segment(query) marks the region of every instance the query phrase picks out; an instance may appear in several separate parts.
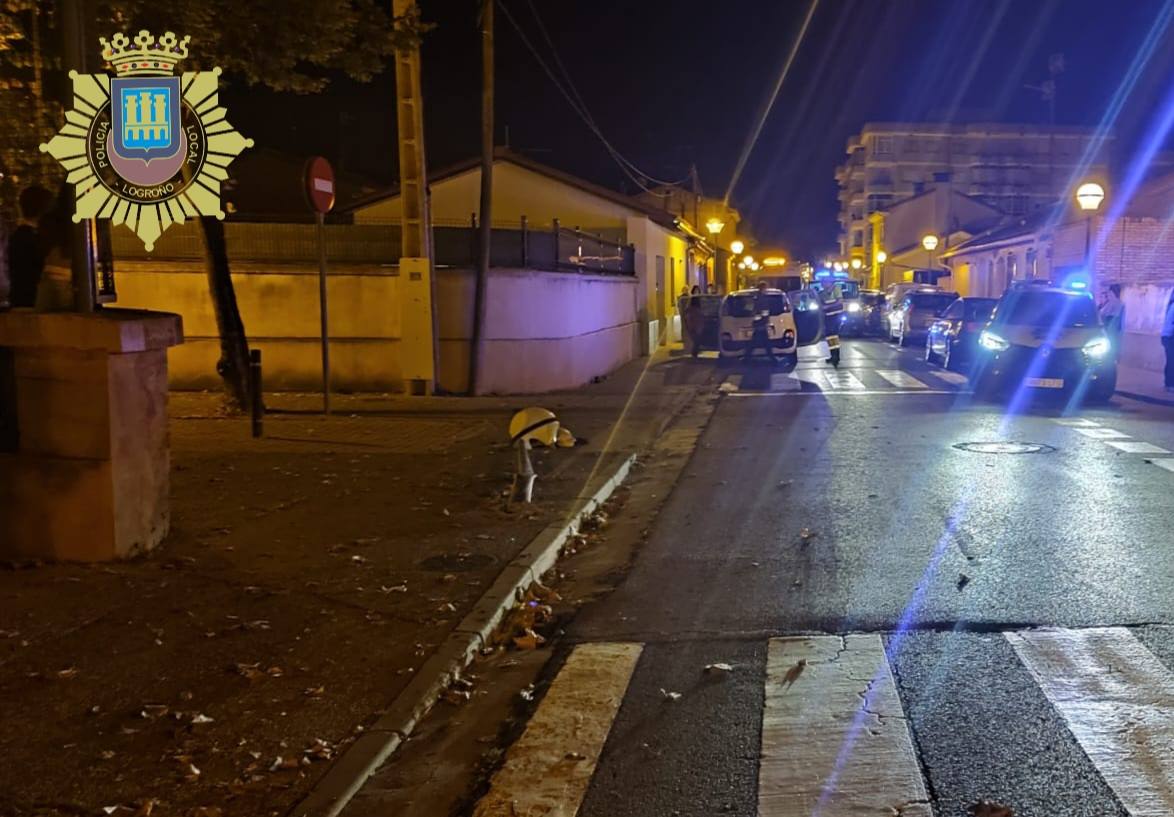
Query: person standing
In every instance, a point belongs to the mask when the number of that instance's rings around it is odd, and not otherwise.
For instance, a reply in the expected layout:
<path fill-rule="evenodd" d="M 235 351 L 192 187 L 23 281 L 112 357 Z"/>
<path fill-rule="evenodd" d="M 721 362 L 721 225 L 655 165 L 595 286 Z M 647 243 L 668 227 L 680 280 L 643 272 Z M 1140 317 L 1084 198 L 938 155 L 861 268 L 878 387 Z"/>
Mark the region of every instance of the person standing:
<path fill-rule="evenodd" d="M 1161 339 L 1165 352 L 1164 386 L 1168 392 L 1174 392 L 1174 291 L 1172 291 L 1166 307 L 1161 333 Z"/>
<path fill-rule="evenodd" d="M 11 306 L 31 308 L 36 305 L 37 295 L 43 272 L 45 252 L 38 230 L 38 222 L 53 202 L 52 194 L 44 188 L 32 185 L 22 191 L 18 200 L 20 219 L 17 226 L 8 238 L 6 249 L 9 284 L 9 301 Z"/>
<path fill-rule="evenodd" d="M 1105 300 L 1101 306 L 1099 312 L 1105 329 L 1113 344 L 1114 351 L 1120 351 L 1120 339 L 1123 332 L 1125 309 L 1121 296 L 1121 284 L 1114 283 L 1109 286 Z"/>

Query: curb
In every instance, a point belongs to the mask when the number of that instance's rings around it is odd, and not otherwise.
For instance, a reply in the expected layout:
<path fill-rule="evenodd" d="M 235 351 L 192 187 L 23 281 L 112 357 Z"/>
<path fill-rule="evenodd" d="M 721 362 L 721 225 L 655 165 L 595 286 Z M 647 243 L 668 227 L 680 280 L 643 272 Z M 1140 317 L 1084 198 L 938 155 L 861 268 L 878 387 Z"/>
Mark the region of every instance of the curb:
<path fill-rule="evenodd" d="M 1117 390 L 1115 394 L 1137 401 L 1157 405 L 1174 407 L 1174 399 L 1165 399 L 1138 392 L 1127 391 L 1123 390 Z"/>
<path fill-rule="evenodd" d="M 383 715 L 343 753 L 298 805 L 290 813 L 296 817 L 337 817 L 370 777 L 403 743 L 448 687 L 472 661 L 507 613 L 520 601 L 527 589 L 557 562 L 561 549 L 568 539 L 577 533 L 581 521 L 601 506 L 626 479 L 636 458 L 635 454 L 627 455 L 611 476 L 593 493 L 577 496 L 567 522 L 552 524 L 539 533 L 504 569 L 470 612 L 424 664 Z"/>

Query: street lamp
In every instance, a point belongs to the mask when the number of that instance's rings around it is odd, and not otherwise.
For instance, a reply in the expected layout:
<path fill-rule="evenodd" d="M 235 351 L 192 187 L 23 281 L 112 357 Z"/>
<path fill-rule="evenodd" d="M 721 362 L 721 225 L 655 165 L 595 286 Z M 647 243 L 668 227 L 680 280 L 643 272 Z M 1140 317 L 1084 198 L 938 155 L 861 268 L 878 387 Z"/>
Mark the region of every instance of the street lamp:
<path fill-rule="evenodd" d="M 863 263 L 860 257 L 854 257 L 850 263 L 852 270 L 859 270 L 863 267 Z"/>
<path fill-rule="evenodd" d="M 740 240 L 735 239 L 730 245 L 730 251 L 734 254 L 740 254 L 744 251 L 745 247 L 744 243 Z"/>
<path fill-rule="evenodd" d="M 933 270 L 934 266 L 933 252 L 938 247 L 939 241 L 938 237 L 933 234 L 927 234 L 922 239 L 922 246 L 927 251 L 928 257 L 928 268 Z"/>
<path fill-rule="evenodd" d="M 1091 277 L 1091 272 L 1087 269 L 1091 261 L 1091 234 L 1093 217 L 1105 198 L 1105 190 L 1101 185 L 1094 182 L 1086 182 L 1078 187 L 1075 195 L 1079 208 L 1087 213 L 1086 219 L 1086 235 L 1084 255 L 1084 264 L 1087 272 Z"/>
<path fill-rule="evenodd" d="M 712 237 L 713 243 L 713 280 L 715 284 L 718 276 L 718 254 L 719 250 L 717 242 L 717 236 L 721 233 L 725 226 L 723 221 L 716 217 L 712 217 L 707 220 L 705 227 Z"/>
<path fill-rule="evenodd" d="M 755 263 L 755 259 L 750 255 L 746 255 L 743 260 L 747 266 L 753 267 Z"/>
<path fill-rule="evenodd" d="M 1088 211 L 1096 211 L 1100 206 L 1105 196 L 1104 188 L 1100 185 L 1094 182 L 1088 182 L 1081 185 L 1076 192 L 1076 199 L 1081 210 Z"/>
<path fill-rule="evenodd" d="M 887 260 L 887 254 L 884 250 L 880 250 L 876 252 L 875 257 L 876 261 L 880 264 L 884 264 Z"/>

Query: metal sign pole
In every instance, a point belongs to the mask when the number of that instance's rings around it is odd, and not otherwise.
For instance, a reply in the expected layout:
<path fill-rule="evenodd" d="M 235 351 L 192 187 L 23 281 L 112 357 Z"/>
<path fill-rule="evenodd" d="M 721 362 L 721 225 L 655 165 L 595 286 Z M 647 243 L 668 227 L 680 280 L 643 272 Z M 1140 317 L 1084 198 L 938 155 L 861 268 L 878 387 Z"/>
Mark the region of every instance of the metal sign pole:
<path fill-rule="evenodd" d="M 330 414 L 330 381 L 327 294 L 326 259 L 324 233 L 324 215 L 321 211 L 316 213 L 319 262 L 319 294 L 320 308 L 323 404 L 323 410 L 325 414 Z"/>

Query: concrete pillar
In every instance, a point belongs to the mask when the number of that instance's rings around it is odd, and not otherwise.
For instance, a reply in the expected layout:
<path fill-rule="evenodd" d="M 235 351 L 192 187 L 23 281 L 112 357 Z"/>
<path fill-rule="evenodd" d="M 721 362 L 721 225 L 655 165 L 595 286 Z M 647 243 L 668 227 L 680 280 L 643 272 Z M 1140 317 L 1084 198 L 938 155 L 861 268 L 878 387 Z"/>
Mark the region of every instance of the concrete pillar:
<path fill-rule="evenodd" d="M 40 313 L 22 309 L 0 314 L 0 379 L 6 382 L 0 414 L 5 416 L 7 433 L 0 438 L 0 557 L 93 561 L 116 559 L 149 550 L 161 542 L 169 530 L 169 459 L 167 417 L 167 348 L 182 342 L 181 316 L 167 313 L 105 308 L 95 313 Z"/>

